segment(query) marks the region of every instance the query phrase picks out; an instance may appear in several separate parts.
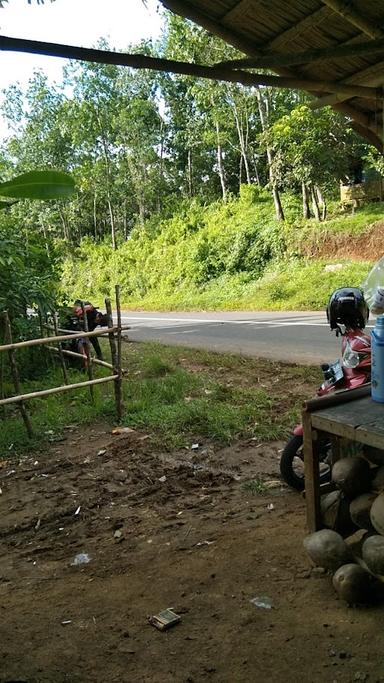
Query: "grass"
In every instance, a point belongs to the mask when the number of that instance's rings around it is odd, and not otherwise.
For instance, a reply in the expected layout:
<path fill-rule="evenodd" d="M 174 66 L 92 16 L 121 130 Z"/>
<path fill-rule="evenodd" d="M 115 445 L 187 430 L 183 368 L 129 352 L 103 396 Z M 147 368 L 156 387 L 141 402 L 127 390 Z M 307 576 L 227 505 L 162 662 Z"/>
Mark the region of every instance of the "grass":
<path fill-rule="evenodd" d="M 341 259 L 336 256 L 332 259 L 292 258 L 270 262 L 262 277 L 257 279 L 245 274 L 225 275 L 211 281 L 200 288 L 180 286 L 173 294 L 150 293 L 139 300 L 131 299 L 124 304 L 125 308 L 141 310 L 262 310 L 270 311 L 288 310 L 324 310 L 330 295 L 336 288 L 347 285 L 352 286 L 360 286 L 374 264 L 369 261 L 356 261 Z M 341 268 L 332 272 L 325 270 L 327 264 L 341 264 Z"/>
<path fill-rule="evenodd" d="M 88 389 L 84 389 L 35 399 L 25 404 L 31 419 L 35 436 L 31 441 L 27 438 L 18 407 L 14 404 L 7 405 L 2 417 L 0 435 L 0 457 L 7 457 L 12 453 L 21 453 L 25 450 L 33 450 L 60 436 L 65 426 L 70 425 L 77 425 L 90 422 L 103 416 L 107 420 L 112 418 L 114 414 L 114 406 L 110 389 L 99 388 L 95 393 L 95 404 L 90 402 Z M 28 393 L 61 385 L 63 381 L 61 372 L 57 370 L 52 370 L 39 380 L 23 382 L 23 392 Z M 71 370 L 71 382 L 81 382 L 87 379 L 83 373 Z"/>
<path fill-rule="evenodd" d="M 221 445 L 230 444 L 239 439 L 253 438 L 261 442 L 285 437 L 298 415 L 302 400 L 311 394 L 318 381 L 318 371 L 311 368 L 211 352 L 143 343 L 123 345 L 124 365 L 128 370 L 124 384 L 124 412 L 122 424 L 150 433 L 154 443 L 160 448 L 169 449 L 191 445 L 194 441 L 209 440 Z M 0 457 L 9 457 L 10 452 L 20 454 L 24 451 L 43 447 L 48 441 L 59 437 L 66 425 L 89 423 L 99 420 L 114 422 L 113 386 L 106 384 L 95 388 L 95 404 L 90 403 L 88 390 L 64 393 L 30 401 L 27 405 L 36 435 L 32 442 L 28 439 L 17 408 L 8 405 L 0 433 Z M 63 379 L 56 368 L 39 381 L 22 383 L 25 392 L 60 385 Z M 84 381 L 84 374 L 71 370 L 71 381 Z"/>
<path fill-rule="evenodd" d="M 263 480 L 259 478 L 247 481 L 243 484 L 242 488 L 246 493 L 250 493 L 252 495 L 261 495 L 265 494 L 268 490 L 267 486 Z"/>

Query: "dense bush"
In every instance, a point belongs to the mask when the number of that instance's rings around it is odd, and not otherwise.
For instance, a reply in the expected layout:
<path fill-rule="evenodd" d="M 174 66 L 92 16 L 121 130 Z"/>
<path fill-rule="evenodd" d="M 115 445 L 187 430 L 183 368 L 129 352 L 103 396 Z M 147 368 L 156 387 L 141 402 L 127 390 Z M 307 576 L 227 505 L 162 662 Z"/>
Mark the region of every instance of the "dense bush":
<path fill-rule="evenodd" d="M 74 298 L 78 296 L 92 298 L 100 305 L 104 297 L 111 294 L 115 283 L 120 283 L 123 302 L 131 307 L 156 308 L 215 309 L 248 308 L 276 310 L 323 308 L 331 290 L 342 285 L 360 285 L 371 265 L 369 257 L 363 262 L 345 261 L 333 255 L 330 261 L 305 258 L 319 238 L 319 228 L 310 221 L 306 223 L 297 218 L 297 208 L 290 195 L 286 199 L 290 221 L 279 223 L 275 220 L 269 195 L 253 186 L 243 187 L 239 198 L 204 206 L 195 200 L 182 204 L 171 218 L 148 221 L 144 228 L 135 228 L 128 239 L 114 251 L 106 243 L 96 243 L 89 238 L 82 241 L 77 249 L 64 260 L 62 282 L 65 290 Z M 353 235 L 367 227 L 364 213 L 351 216 L 339 215 L 323 225 L 320 240 L 327 234 L 350 230 Z M 336 260 L 343 267 L 330 273 L 324 268 Z M 366 210 L 369 218 L 379 215 L 370 208 Z"/>

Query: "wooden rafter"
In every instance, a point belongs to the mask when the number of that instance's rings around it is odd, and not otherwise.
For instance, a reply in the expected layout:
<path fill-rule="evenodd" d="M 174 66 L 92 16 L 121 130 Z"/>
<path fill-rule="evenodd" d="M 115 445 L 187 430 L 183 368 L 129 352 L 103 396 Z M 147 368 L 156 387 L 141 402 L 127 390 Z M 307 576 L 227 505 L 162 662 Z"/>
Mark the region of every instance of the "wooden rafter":
<path fill-rule="evenodd" d="M 329 16 L 329 11 L 327 7 L 321 7 L 321 8 L 307 16 L 272 39 L 268 44 L 264 46 L 264 49 L 276 49 L 280 50 L 287 43 L 292 41 L 302 34 L 303 32 L 313 28 L 324 22 Z"/>
<path fill-rule="evenodd" d="M 185 0 L 161 0 L 163 5 L 171 11 L 195 22 L 213 34 L 221 38 L 225 41 L 246 54 L 257 56 L 260 52 L 254 42 L 232 30 L 227 28 L 221 24 L 219 20 L 215 20 L 203 12 L 198 10 Z"/>
<path fill-rule="evenodd" d="M 234 7 L 227 11 L 224 15 L 220 17 L 220 22 L 224 23 L 235 20 L 242 16 L 248 9 L 250 4 L 249 0 L 239 0 Z"/>
<path fill-rule="evenodd" d="M 299 52 L 281 53 L 269 53 L 259 57 L 253 57 L 236 60 L 230 60 L 223 62 L 217 65 L 233 68 L 274 68 L 282 66 L 290 66 L 300 64 L 306 64 L 321 61 L 326 61 L 353 56 L 358 56 L 384 53 L 384 37 L 380 39 L 358 43 L 351 43 L 349 40 L 347 44 L 318 49 L 313 49 Z"/>
<path fill-rule="evenodd" d="M 358 11 L 353 8 L 350 2 L 346 2 L 342 0 L 321 0 L 322 3 L 340 15 L 351 24 L 358 28 L 364 33 L 372 38 L 378 38 L 383 35 L 383 31 L 378 27 L 374 25 L 363 17 Z"/>
<path fill-rule="evenodd" d="M 372 87 L 378 87 L 383 85 L 383 81 L 384 61 L 372 65 L 349 76 L 342 81 L 345 83 L 356 83 Z M 332 106 L 342 100 L 350 99 L 347 97 L 337 96 L 336 99 L 334 95 L 329 95 L 313 101 L 310 105 L 312 109 L 317 109 L 326 106 Z M 382 91 L 379 97 L 383 97 Z"/>
<path fill-rule="evenodd" d="M 337 93 L 371 99 L 376 99 L 378 92 L 373 88 L 348 84 L 336 84 L 330 81 L 308 79 L 252 73 L 213 66 L 214 67 L 172 60 L 156 58 L 140 54 L 131 54 L 91 49 L 65 45 L 0 36 L 0 50 L 18 51 L 93 62 L 149 69 L 157 71 L 165 71 L 178 74 L 223 81 L 239 83 L 250 86 L 260 85 L 287 88 L 302 89 L 309 91 Z"/>

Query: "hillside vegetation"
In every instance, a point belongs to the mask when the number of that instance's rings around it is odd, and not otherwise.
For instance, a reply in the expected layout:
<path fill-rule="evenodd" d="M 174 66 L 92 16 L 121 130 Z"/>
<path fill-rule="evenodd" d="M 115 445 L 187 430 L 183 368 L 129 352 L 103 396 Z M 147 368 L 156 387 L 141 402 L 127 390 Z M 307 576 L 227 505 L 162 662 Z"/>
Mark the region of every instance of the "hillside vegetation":
<path fill-rule="evenodd" d="M 352 214 L 342 213 L 335 202 L 329 220 L 320 224 L 314 220 L 304 221 L 297 218 L 299 211 L 296 199 L 289 195 L 284 196 L 286 222 L 275 221 L 272 203 L 269 195 L 253 186 L 243 186 L 240 197 L 205 205 L 196 201 L 186 202 L 169 219 L 152 218 L 143 227 L 134 229 L 129 238 L 114 250 L 106 242 L 95 243 L 87 237 L 64 259 L 62 287 L 71 297 L 86 296 L 100 301 L 112 292 L 115 283 L 121 283 L 123 304 L 129 308 L 158 309 L 206 309 L 311 310 L 323 308 L 332 290 L 342 285 L 359 286 L 376 260 L 382 255 L 381 228 L 380 221 L 384 208 L 381 203 L 369 204 Z"/>

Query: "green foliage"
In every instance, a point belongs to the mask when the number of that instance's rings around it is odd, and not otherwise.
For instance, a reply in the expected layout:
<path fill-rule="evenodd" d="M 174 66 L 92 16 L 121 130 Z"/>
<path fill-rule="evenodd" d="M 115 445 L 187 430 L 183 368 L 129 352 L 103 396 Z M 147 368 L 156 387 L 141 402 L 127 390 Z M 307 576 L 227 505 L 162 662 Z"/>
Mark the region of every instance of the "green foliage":
<path fill-rule="evenodd" d="M 51 306 L 58 291 L 58 286 L 55 260 L 47 253 L 46 246 L 41 238 L 35 233 L 29 235 L 19 228 L 7 217 L 0 216 L 0 309 L 8 311 L 12 319 L 25 314 L 27 309 L 38 305 L 43 311 Z"/>
<path fill-rule="evenodd" d="M 335 182 L 348 174 L 350 161 L 355 157 L 361 156 L 362 152 L 366 147 L 351 128 L 347 126 L 345 120 L 329 107 L 313 112 L 307 105 L 300 105 L 278 120 L 274 124 L 264 135 L 264 143 L 269 144 L 274 153 L 274 174 L 281 184 L 291 186 L 300 183 L 316 185 L 326 190 L 332 190 L 335 186 Z"/>
<path fill-rule="evenodd" d="M 21 174 L 9 181 L 0 183 L 0 196 L 16 198 L 45 200 L 62 198 L 67 197 L 73 194 L 75 189 L 74 179 L 66 173 L 55 171 L 32 171 L 27 173 Z"/>
<path fill-rule="evenodd" d="M 246 306 L 248 301 L 258 302 L 260 309 L 273 310 L 323 310 L 327 304 L 331 292 L 337 288 L 344 286 L 360 286 L 372 266 L 372 262 L 356 262 L 337 259 L 337 263 L 341 264 L 343 268 L 333 271 L 326 271 L 325 269 L 329 262 L 322 260 L 313 260 L 297 258 L 290 261 L 271 264 L 261 280 L 248 290 L 248 294 L 244 292 L 244 302 Z"/>
<path fill-rule="evenodd" d="M 318 260 L 303 257 L 319 244 L 324 245 L 336 234 L 350 234 L 352 240 L 367 229 L 367 224 L 381 215 L 382 205 L 367 205 L 352 215 L 341 214 L 336 205 L 330 219 L 322 224 L 321 232 L 316 221 L 296 220 L 283 225 L 272 218 L 272 205 L 268 195 L 252 186 L 243 186 L 240 198 L 205 206 L 195 201 L 183 204 L 171 218 L 147 223 L 144 229 L 133 231 L 131 238 L 114 251 L 104 243 L 96 245 L 90 240 L 84 240 L 76 251 L 65 260 L 63 268 L 63 286 L 73 296 L 92 296 L 96 301 L 112 293 L 115 282 L 121 283 L 123 302 L 131 307 L 154 309 L 224 309 L 289 310 L 322 309 L 333 289 L 346 284 L 360 286 L 373 263 L 369 260 L 358 262 L 344 260 L 336 255 Z M 298 212 L 295 197 L 288 195 L 282 197 L 286 214 L 292 218 Z M 342 264 L 342 269 L 328 272 L 325 266 L 334 263 Z"/>
<path fill-rule="evenodd" d="M 150 433 L 152 438 L 163 448 L 190 445 L 200 439 L 211 439 L 220 444 L 227 444 L 241 437 L 255 438 L 261 442 L 285 436 L 293 421 L 293 411 L 299 411 L 303 396 L 291 391 L 289 398 L 272 379 L 278 374 L 291 384 L 305 375 L 308 381 L 318 381 L 318 377 L 313 377 L 313 369 L 248 358 L 156 344 L 132 344 L 123 347 L 123 363 L 129 370 L 123 381 L 124 403 L 123 423 Z M 36 434 L 32 444 L 26 435 L 19 411 L 14 405 L 5 406 L 0 433 L 0 458 L 35 447 L 42 449 L 47 441 L 59 439 L 66 435 L 65 427 L 88 422 L 100 418 L 111 423 L 115 418 L 112 384 L 105 384 L 95 388 L 95 403 L 91 404 L 88 388 L 28 401 L 28 408 Z M 37 381 L 25 381 L 22 388 L 26 392 L 57 386 L 62 383 L 62 374 L 57 365 Z M 71 380 L 76 383 L 85 380 L 84 374 L 71 369 Z M 267 386 L 261 388 L 259 382 L 260 374 Z"/>
<path fill-rule="evenodd" d="M 172 296 L 176 290 L 201 288 L 218 279 L 241 274 L 244 280 L 260 277 L 270 260 L 282 254 L 285 248 L 284 236 L 279 225 L 271 216 L 271 206 L 262 193 L 245 191 L 239 200 L 232 199 L 225 203 L 219 202 L 207 207 L 195 201 L 183 206 L 171 218 L 160 221 L 155 232 L 151 222 L 147 229 L 136 229 L 128 240 L 114 252 L 106 244 L 96 245 L 89 240 L 83 241 L 77 250 L 65 262 L 63 268 L 63 286 L 73 296 L 87 293 L 94 297 L 104 296 L 112 291 L 114 282 L 121 282 L 123 299 L 127 300 L 131 297 L 137 300 L 155 291 L 159 297 Z"/>

